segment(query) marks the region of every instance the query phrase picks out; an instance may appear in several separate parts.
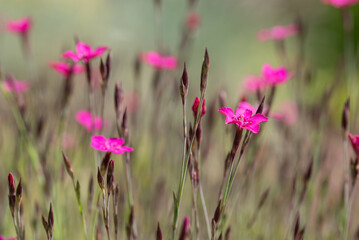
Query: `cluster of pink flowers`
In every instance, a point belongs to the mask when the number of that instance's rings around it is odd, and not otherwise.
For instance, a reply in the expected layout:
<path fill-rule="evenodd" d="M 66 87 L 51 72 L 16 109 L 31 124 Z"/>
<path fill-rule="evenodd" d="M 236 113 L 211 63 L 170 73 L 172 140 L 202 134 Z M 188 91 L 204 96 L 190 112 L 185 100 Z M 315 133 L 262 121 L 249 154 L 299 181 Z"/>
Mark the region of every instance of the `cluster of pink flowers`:
<path fill-rule="evenodd" d="M 283 26 L 275 26 L 269 29 L 260 30 L 257 34 L 257 37 L 259 41 L 279 40 L 283 40 L 298 33 L 298 26 L 294 24 L 289 24 L 291 25 Z"/>
<path fill-rule="evenodd" d="M 178 63 L 177 59 L 173 56 L 164 56 L 157 52 L 153 51 L 145 53 L 141 53 L 139 57 L 141 61 L 145 62 L 151 66 L 152 66 L 158 69 L 174 69 L 177 67 Z"/>
<path fill-rule="evenodd" d="M 244 86 L 250 91 L 257 92 L 255 91 L 260 91 L 264 90 L 267 86 L 273 86 L 285 83 L 286 82 L 290 79 L 291 75 L 285 67 L 281 67 L 275 68 L 268 64 L 264 64 L 262 68 L 262 75 L 260 76 L 247 76 L 244 82 Z"/>
<path fill-rule="evenodd" d="M 96 136 L 92 136 L 91 139 L 91 146 L 95 149 L 100 151 L 111 152 L 115 154 L 122 154 L 126 152 L 132 152 L 133 148 L 127 146 L 123 146 L 124 142 L 124 139 L 120 138 L 110 138 L 106 139 L 104 136 L 100 135 Z"/>
<path fill-rule="evenodd" d="M 83 42 L 78 42 L 76 45 L 76 52 L 69 50 L 63 53 L 62 56 L 64 58 L 70 58 L 75 62 L 81 61 L 88 62 L 92 59 L 102 55 L 108 48 L 109 47 L 103 46 L 98 47 L 95 49 L 91 49 L 93 48 L 89 45 Z"/>
<path fill-rule="evenodd" d="M 97 116 L 92 116 L 92 115 L 89 111 L 83 110 L 77 112 L 75 117 L 78 123 L 79 123 L 89 132 L 93 132 L 101 129 L 103 124 L 102 118 Z M 105 121 L 104 127 L 106 127 L 106 123 Z"/>
<path fill-rule="evenodd" d="M 342 8 L 351 6 L 356 4 L 359 3 L 359 0 L 323 0 L 323 3 L 331 5 L 337 8 Z"/>
<path fill-rule="evenodd" d="M 241 102 L 235 112 L 230 108 L 224 107 L 220 109 L 219 108 L 219 112 L 225 115 L 226 117 L 225 123 L 228 124 L 234 123 L 235 124 L 239 127 L 243 129 L 246 129 L 254 133 L 258 133 L 258 132 L 260 128 L 260 123 L 269 121 L 267 120 L 269 119 L 265 116 L 256 112 L 255 108 L 248 103 L 246 102 Z"/>
<path fill-rule="evenodd" d="M 18 20 L 10 20 L 6 22 L 6 29 L 10 32 L 17 34 L 25 35 L 28 34 L 28 33 L 32 26 L 32 21 L 29 17 L 25 17 Z"/>

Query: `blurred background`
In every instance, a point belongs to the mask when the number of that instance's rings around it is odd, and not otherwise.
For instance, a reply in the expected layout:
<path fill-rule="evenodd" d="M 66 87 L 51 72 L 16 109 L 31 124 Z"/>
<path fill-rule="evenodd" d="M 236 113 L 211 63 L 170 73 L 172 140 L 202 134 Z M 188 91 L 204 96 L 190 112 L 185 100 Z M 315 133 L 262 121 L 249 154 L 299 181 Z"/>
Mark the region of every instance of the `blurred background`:
<path fill-rule="evenodd" d="M 138 239 L 154 239 L 158 220 L 160 222 L 165 236 L 169 236 L 172 220 L 172 192 L 177 190 L 183 146 L 182 131 L 182 108 L 178 88 L 184 60 L 186 61 L 189 78 L 189 91 L 187 111 L 188 120 L 193 121 L 191 107 L 195 96 L 199 96 L 199 84 L 204 51 L 208 48 L 210 67 L 206 97 L 207 113 L 203 120 L 203 165 L 201 178 L 210 218 L 214 215 L 225 156 L 230 149 L 233 137 L 233 128 L 224 125 L 224 120 L 217 111 L 220 107 L 219 92 L 225 93 L 227 106 L 234 107 L 241 98 L 246 98 L 256 107 L 258 103 L 256 97 L 244 88 L 243 81 L 247 75 L 259 75 L 264 62 L 279 67 L 286 64 L 274 41 L 260 42 L 257 37 L 258 31 L 278 25 L 300 24 L 303 30 L 300 35 L 285 39 L 285 53 L 293 63 L 289 70 L 295 76 L 277 90 L 273 105 L 273 112 L 280 112 L 282 102 L 296 102 L 299 110 L 297 123 L 287 127 L 271 118 L 246 154 L 231 201 L 228 225 L 232 226 L 232 239 L 278 239 L 288 235 L 288 217 L 291 212 L 291 182 L 294 175 L 301 179 L 310 161 L 314 160 L 314 170 L 305 202 L 297 209 L 302 215 L 302 226 L 306 226 L 306 239 L 342 239 L 345 215 L 343 211 L 343 135 L 341 124 L 343 107 L 347 97 L 351 96 L 350 132 L 358 135 L 358 88 L 359 4 L 348 9 L 352 18 L 352 31 L 346 32 L 343 26 L 344 11 L 317 0 L 273 0 L 269 1 L 251 0 L 197 0 L 191 8 L 188 1 L 166 0 L 151 1 L 147 0 L 92 0 L 12 1 L 2 0 L 0 4 L 0 67 L 2 75 L 11 74 L 17 79 L 28 80 L 32 90 L 25 94 L 26 110 L 25 118 L 29 124 L 29 133 L 35 135 L 40 119 L 45 119 L 42 136 L 34 137 L 44 170 L 49 168 L 46 187 L 39 186 L 24 149 L 18 146 L 18 133 L 12 114 L 13 104 L 0 95 L 0 190 L 4 193 L 0 198 L 0 235 L 15 236 L 7 196 L 7 173 L 14 172 L 17 178 L 22 177 L 24 186 L 24 213 L 27 239 L 46 239 L 41 224 L 41 215 L 46 215 L 50 200 L 55 204 L 55 224 L 54 239 L 83 239 L 80 217 L 71 183 L 62 166 L 58 174 L 51 176 L 51 170 L 57 167 L 56 142 L 60 141 L 54 134 L 60 114 L 58 107 L 63 81 L 62 77 L 48 65 L 52 61 L 61 61 L 61 54 L 66 50 L 75 48 L 75 38 L 94 46 L 109 46 L 112 58 L 111 75 L 105 98 L 104 111 L 108 126 L 103 133 L 106 137 L 117 137 L 113 96 L 115 82 L 120 82 L 124 90 L 124 103 L 128 110 L 130 144 L 135 150 L 131 157 L 131 168 L 134 190 L 135 211 L 138 230 Z M 83 205 L 87 204 L 90 177 L 96 178 L 96 164 L 94 151 L 89 145 L 91 134 L 75 121 L 75 112 L 88 108 L 88 88 L 85 73 L 74 76 L 74 87 L 63 134 L 72 138 L 70 146 L 65 149 L 80 183 Z M 163 71 L 159 93 L 153 88 L 157 70 L 142 62 L 137 64 L 139 53 L 157 51 L 177 57 L 179 61 L 177 69 Z M 7 32 L 4 23 L 8 20 L 26 17 L 32 18 L 33 25 L 28 37 L 32 54 L 24 56 L 19 36 Z M 121 156 L 112 156 L 115 161 L 115 177 L 120 186 L 120 222 L 121 238 L 125 238 L 125 227 L 129 212 L 126 206 L 126 189 Z M 181 48 L 188 14 L 194 11 L 199 14 L 200 21 L 196 29 L 190 32 L 186 47 Z M 260 197 L 266 189 L 270 189 L 269 197 L 253 226 L 246 226 L 256 210 Z M 187 182 L 180 220 L 191 213 L 191 185 Z M 101 87 L 95 87 L 95 115 L 101 115 Z M 86 208 L 89 236 L 94 213 L 89 210 L 96 207 L 93 202 Z M 356 232 L 359 220 L 351 221 L 350 236 Z M 201 227 L 201 240 L 206 238 L 204 219 L 200 217 Z M 257 166 L 248 174 L 244 173 L 254 158 Z M 100 65 L 97 58 L 92 65 L 94 71 Z M 300 69 L 294 66 L 301 59 Z M 105 239 L 105 228 L 101 225 L 102 233 Z M 349 156 L 354 156 L 353 151 L 348 149 Z"/>

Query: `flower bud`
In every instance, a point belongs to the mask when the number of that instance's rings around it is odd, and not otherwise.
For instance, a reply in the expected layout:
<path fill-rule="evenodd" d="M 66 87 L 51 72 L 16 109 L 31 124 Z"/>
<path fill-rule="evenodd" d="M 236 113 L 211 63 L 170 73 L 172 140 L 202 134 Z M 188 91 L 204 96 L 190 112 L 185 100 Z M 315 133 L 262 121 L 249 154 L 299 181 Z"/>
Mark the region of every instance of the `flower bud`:
<path fill-rule="evenodd" d="M 184 240 L 189 238 L 190 234 L 190 222 L 189 217 L 186 216 L 183 222 L 181 233 L 179 239 L 180 240 Z"/>
<path fill-rule="evenodd" d="M 209 58 L 207 48 L 205 51 L 205 54 L 202 66 L 201 76 L 201 80 L 200 89 L 202 94 L 204 94 L 207 86 L 208 73 L 209 67 Z"/>
<path fill-rule="evenodd" d="M 72 166 L 68 158 L 65 154 L 66 153 L 62 152 L 64 164 L 65 164 L 66 170 L 69 175 L 72 179 L 74 179 L 74 175 L 73 171 Z"/>

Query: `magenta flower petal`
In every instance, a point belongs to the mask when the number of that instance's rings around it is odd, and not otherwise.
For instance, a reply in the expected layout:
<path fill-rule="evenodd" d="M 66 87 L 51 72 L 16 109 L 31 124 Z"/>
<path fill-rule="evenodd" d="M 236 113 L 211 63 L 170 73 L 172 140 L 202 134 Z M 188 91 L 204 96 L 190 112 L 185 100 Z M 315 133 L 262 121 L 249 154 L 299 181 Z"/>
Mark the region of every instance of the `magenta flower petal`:
<path fill-rule="evenodd" d="M 67 51 L 61 56 L 64 58 L 70 58 L 75 62 L 82 60 L 86 62 L 90 61 L 92 59 L 102 55 L 108 48 L 104 46 L 99 47 L 94 50 L 92 50 L 91 46 L 82 42 L 78 42 L 76 46 L 76 53 L 75 53 L 72 51 Z"/>
<path fill-rule="evenodd" d="M 9 32 L 21 34 L 27 34 L 30 29 L 32 25 L 32 22 L 30 18 L 29 17 L 25 17 L 18 20 L 11 20 L 6 22 L 6 28 Z"/>
<path fill-rule="evenodd" d="M 288 73 L 286 68 L 284 67 L 274 68 L 270 65 L 268 64 L 264 64 L 262 68 L 262 73 L 265 80 L 267 82 L 272 85 L 276 85 L 284 83 L 290 78 L 290 75 Z"/>
<path fill-rule="evenodd" d="M 323 3 L 331 5 L 334 7 L 338 8 L 342 8 L 351 6 L 356 4 L 359 3 L 359 0 L 323 0 Z"/>
<path fill-rule="evenodd" d="M 159 69 L 174 69 L 177 67 L 178 63 L 177 59 L 173 56 L 162 56 L 160 53 L 152 51 L 150 52 L 140 54 L 140 60 L 143 61 L 152 66 Z"/>
<path fill-rule="evenodd" d="M 348 136 L 351 143 L 353 149 L 357 157 L 359 158 L 359 135 L 353 135 L 349 133 Z"/>
<path fill-rule="evenodd" d="M 218 110 L 218 111 L 226 116 L 225 124 L 228 124 L 233 123 L 234 114 L 232 109 L 230 108 L 224 107 Z"/>
<path fill-rule="evenodd" d="M 218 110 L 223 114 L 226 115 L 226 119 L 225 123 L 227 124 L 234 123 L 239 127 L 243 129 L 246 129 L 254 133 L 256 133 L 259 131 L 260 127 L 259 123 L 265 122 L 268 121 L 268 118 L 259 113 L 252 116 L 253 112 L 257 111 L 247 102 L 242 102 L 233 114 L 233 110 L 225 107 Z"/>
<path fill-rule="evenodd" d="M 50 62 L 50 66 L 65 77 L 69 77 L 69 76 L 71 72 L 71 66 L 69 63 L 63 62 Z M 72 73 L 80 73 L 85 71 L 84 67 L 76 64 L 77 65 L 74 65 L 72 69 Z"/>
<path fill-rule="evenodd" d="M 259 41 L 279 40 L 283 40 L 298 33 L 298 29 L 297 25 L 293 24 L 289 24 L 291 25 L 283 26 L 278 25 L 268 29 L 261 30 L 257 33 L 257 37 Z"/>
<path fill-rule="evenodd" d="M 63 59 L 64 58 L 71 58 L 74 62 L 78 62 L 80 60 L 78 56 L 73 51 L 69 50 L 65 52 L 62 54 Z"/>
<path fill-rule="evenodd" d="M 260 125 L 258 124 L 251 124 L 249 125 L 243 127 L 243 128 L 248 130 L 256 134 L 256 132 L 257 134 L 260 128 Z"/>
<path fill-rule="evenodd" d="M 91 146 L 95 149 L 101 151 L 109 151 L 111 150 L 107 143 L 107 141 L 105 137 L 101 135 L 97 136 L 92 136 L 91 139 Z"/>
<path fill-rule="evenodd" d="M 91 145 L 94 149 L 102 151 L 109 151 L 116 154 L 122 154 L 126 152 L 130 152 L 134 149 L 126 146 L 123 146 L 124 142 L 125 141 L 121 138 L 111 138 L 107 139 L 103 136 L 93 136 L 91 139 Z"/>
<path fill-rule="evenodd" d="M 268 120 L 269 119 L 265 116 L 260 114 L 256 114 L 252 117 L 251 118 L 252 123 L 256 123 L 267 122 Z"/>
<path fill-rule="evenodd" d="M 7 80 L 4 81 L 4 87 L 5 91 L 10 92 L 18 93 L 22 93 L 28 91 L 30 88 L 29 83 L 26 81 L 21 81 L 17 80 L 12 77 Z"/>

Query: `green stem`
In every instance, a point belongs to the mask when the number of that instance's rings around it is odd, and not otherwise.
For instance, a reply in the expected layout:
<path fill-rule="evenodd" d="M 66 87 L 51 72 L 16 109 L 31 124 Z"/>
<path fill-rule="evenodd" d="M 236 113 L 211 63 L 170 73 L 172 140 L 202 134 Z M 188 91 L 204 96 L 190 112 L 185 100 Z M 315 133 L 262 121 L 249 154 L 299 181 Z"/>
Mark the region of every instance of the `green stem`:
<path fill-rule="evenodd" d="M 178 222 L 178 214 L 182 196 L 185 182 L 189 158 L 191 153 L 191 150 L 195 139 L 195 135 L 194 133 L 191 137 L 189 148 L 187 150 L 186 154 L 185 161 L 182 162 L 181 173 L 181 174 L 177 196 L 175 196 L 174 213 L 173 223 L 172 227 L 173 227 L 172 235 L 171 239 L 174 240 Z M 204 97 L 204 92 L 202 92 L 201 95 L 198 109 L 193 131 L 195 133 L 197 130 L 202 110 L 201 108 Z"/>

